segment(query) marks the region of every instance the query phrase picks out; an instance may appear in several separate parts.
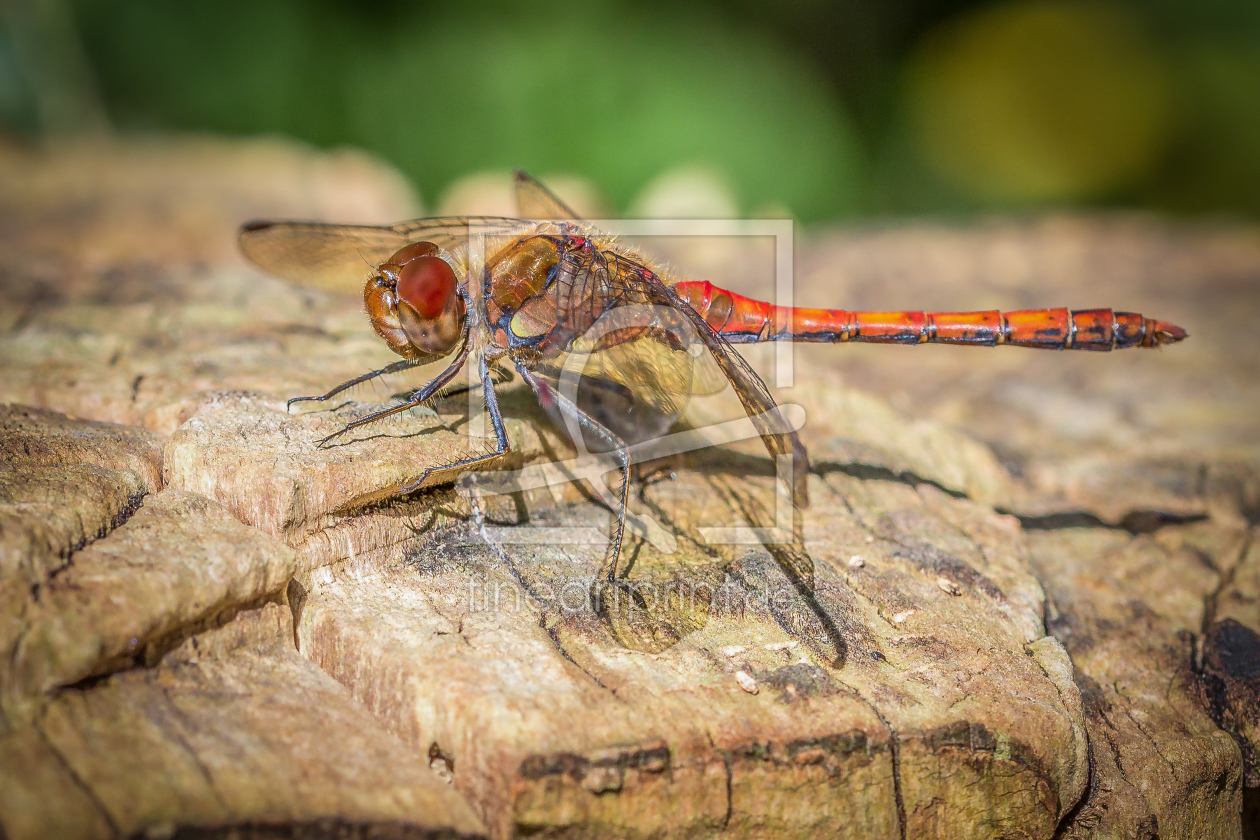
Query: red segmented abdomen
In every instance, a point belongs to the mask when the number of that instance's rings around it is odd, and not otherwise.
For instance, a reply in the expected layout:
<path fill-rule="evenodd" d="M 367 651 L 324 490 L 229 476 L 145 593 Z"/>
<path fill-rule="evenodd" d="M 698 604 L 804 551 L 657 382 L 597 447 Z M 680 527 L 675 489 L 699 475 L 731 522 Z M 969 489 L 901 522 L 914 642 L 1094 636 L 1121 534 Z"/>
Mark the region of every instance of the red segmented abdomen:
<path fill-rule="evenodd" d="M 1128 312 L 1114 312 L 1110 309 L 1070 310 L 1061 308 L 1004 312 L 995 310 L 975 312 L 867 312 L 781 307 L 724 290 L 706 281 L 686 281 L 677 284 L 673 290 L 696 310 L 714 329 L 735 344 L 782 340 L 802 342 L 940 343 L 991 346 L 1006 344 L 1049 349 L 1074 349 L 1104 351 L 1135 346 L 1151 347 L 1176 342 L 1186 337 L 1185 331 L 1176 325 Z"/>

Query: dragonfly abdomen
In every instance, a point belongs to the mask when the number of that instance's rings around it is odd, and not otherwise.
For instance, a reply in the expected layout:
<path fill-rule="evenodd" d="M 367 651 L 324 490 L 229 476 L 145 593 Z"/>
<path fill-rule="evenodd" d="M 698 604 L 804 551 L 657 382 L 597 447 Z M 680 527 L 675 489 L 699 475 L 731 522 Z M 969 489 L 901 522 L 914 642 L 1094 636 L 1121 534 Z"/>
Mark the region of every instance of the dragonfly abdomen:
<path fill-rule="evenodd" d="M 676 284 L 674 291 L 687 302 L 718 332 L 733 343 L 784 341 L 832 343 L 851 342 L 906 344 L 934 343 L 992 346 L 1005 344 L 1048 349 L 1074 349 L 1104 351 L 1136 346 L 1150 347 L 1181 341 L 1187 334 L 1178 326 L 1130 312 L 1115 312 L 1109 309 L 1071 310 L 1060 308 L 1003 312 L 996 310 L 969 312 L 861 312 L 777 306 L 716 287 L 707 281 L 687 281 Z"/>

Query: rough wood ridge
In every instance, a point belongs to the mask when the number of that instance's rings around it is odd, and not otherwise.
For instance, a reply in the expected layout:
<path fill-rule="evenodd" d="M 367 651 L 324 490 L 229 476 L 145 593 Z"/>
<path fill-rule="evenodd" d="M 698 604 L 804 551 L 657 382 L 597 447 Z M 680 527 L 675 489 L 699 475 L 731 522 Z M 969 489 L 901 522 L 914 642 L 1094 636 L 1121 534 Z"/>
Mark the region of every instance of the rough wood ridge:
<path fill-rule="evenodd" d="M 373 494 L 473 446 L 467 401 L 455 398 L 317 450 L 314 442 L 389 393 L 366 391 L 327 411 L 287 414 L 283 403 L 390 360 L 355 303 L 251 274 L 233 253 L 231 230 L 244 217 L 281 216 L 388 222 L 418 214 L 397 176 L 356 154 L 320 155 L 282 145 L 201 140 L 1 152 L 0 159 L 0 711 L 0 834 L 8 838 L 153 836 L 346 837 L 675 836 L 965 838 L 1240 838 L 1260 785 L 1260 541 L 1260 385 L 1254 373 L 1260 233 L 1114 217 L 815 232 L 798 254 L 797 303 L 878 310 L 1110 305 L 1163 314 L 1190 328 L 1193 340 L 1160 353 L 1080 357 L 960 348 L 808 347 L 796 354 L 795 385 L 778 396 L 805 409 L 803 436 L 815 463 L 804 533 L 817 584 L 807 592 L 783 574 L 779 545 L 708 531 L 773 524 L 774 474 L 754 442 L 688 453 L 636 486 L 634 507 L 661 527 L 626 551 L 631 598 L 597 616 L 588 597 L 610 518 L 581 485 L 559 481 L 573 452 L 519 386 L 503 391 L 514 457 L 500 473 L 382 503 Z M 700 247 L 672 258 L 752 295 L 755 283 Z M 732 419 L 739 406 L 721 395 L 693 409 L 693 424 Z M 1194 329 L 1212 319 L 1232 340 Z M 766 370 L 773 350 L 747 355 Z"/>

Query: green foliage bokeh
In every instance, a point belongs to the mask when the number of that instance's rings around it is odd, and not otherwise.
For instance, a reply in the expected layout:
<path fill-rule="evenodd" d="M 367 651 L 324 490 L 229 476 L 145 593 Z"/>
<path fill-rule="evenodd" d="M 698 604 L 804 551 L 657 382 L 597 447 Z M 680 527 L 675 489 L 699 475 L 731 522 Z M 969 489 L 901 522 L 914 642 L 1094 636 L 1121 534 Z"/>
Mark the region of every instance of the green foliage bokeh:
<path fill-rule="evenodd" d="M 369 17 L 337 7 L 286 0 L 171 3 L 137 0 L 126 4 L 86 3 L 79 10 L 85 39 L 121 121 L 238 133 L 280 131 L 321 144 L 353 144 L 377 151 L 412 177 L 429 200 L 461 174 L 520 166 L 543 172 L 565 171 L 589 177 L 621 208 L 645 182 L 675 165 L 702 165 L 731 177 L 744 211 L 775 202 L 808 219 L 852 212 L 858 199 L 860 166 L 856 140 L 840 103 L 818 76 L 779 45 L 701 13 L 640 16 L 606 4 L 444 6 L 425 13 L 389 8 Z"/>
<path fill-rule="evenodd" d="M 1179 212 L 1260 214 L 1260 3 L 1252 0 L 789 0 L 779 4 L 714 0 L 684 6 L 663 0 L 413 2 L 384 0 L 43 0 L 29 8 L 65 12 L 71 42 L 78 41 L 109 121 L 116 129 L 289 135 L 322 147 L 356 145 L 377 153 L 411 177 L 429 206 L 463 175 L 515 167 L 588 178 L 615 212 L 625 212 L 649 182 L 672 169 L 709 170 L 733 190 L 740 214 L 787 211 L 804 221 L 868 214 L 1120 206 Z M 26 136 L 74 127 L 74 112 L 51 119 L 39 86 L 58 44 L 39 43 L 39 26 L 22 31 L 15 4 L 0 19 L 0 130 Z"/>

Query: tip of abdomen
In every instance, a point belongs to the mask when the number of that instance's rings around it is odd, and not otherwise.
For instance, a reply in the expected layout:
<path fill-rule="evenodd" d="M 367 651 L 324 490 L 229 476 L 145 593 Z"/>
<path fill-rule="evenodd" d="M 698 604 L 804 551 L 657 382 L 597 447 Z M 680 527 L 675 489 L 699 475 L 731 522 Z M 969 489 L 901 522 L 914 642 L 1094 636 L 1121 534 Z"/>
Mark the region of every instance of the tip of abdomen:
<path fill-rule="evenodd" d="M 1182 328 L 1170 323 L 1150 318 L 1147 333 L 1151 346 L 1160 346 L 1179 342 L 1188 337 L 1188 333 Z"/>

